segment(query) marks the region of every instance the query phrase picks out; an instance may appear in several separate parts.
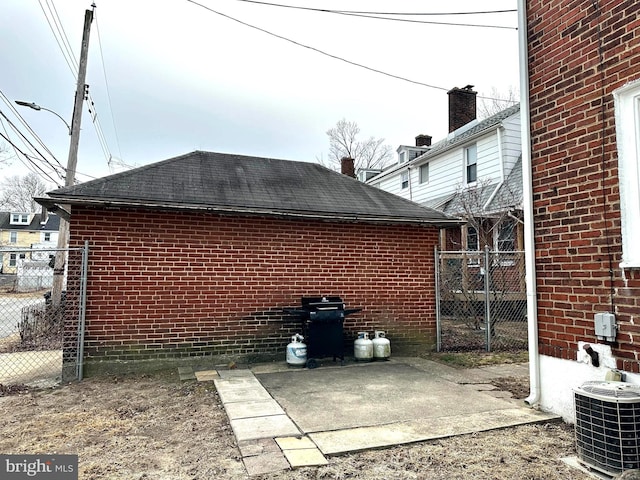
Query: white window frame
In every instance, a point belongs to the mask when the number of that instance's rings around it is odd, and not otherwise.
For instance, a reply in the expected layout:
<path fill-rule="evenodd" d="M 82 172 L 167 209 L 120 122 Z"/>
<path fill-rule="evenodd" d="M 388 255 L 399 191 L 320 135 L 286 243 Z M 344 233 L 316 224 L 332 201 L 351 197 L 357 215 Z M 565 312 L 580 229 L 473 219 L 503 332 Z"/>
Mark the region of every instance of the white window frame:
<path fill-rule="evenodd" d="M 399 153 L 399 164 L 401 164 L 406 163 L 407 159 L 407 152 L 408 151 L 404 150 L 400 152 Z"/>
<path fill-rule="evenodd" d="M 17 243 L 18 232 L 16 231 L 10 231 L 9 234 L 9 243 Z"/>
<path fill-rule="evenodd" d="M 28 225 L 29 223 L 29 216 L 28 214 L 18 213 L 12 213 L 11 215 L 11 219 L 10 224 L 21 225 Z"/>
<path fill-rule="evenodd" d="M 464 173 L 465 183 L 468 185 L 472 185 L 476 184 L 478 175 L 477 160 L 477 144 L 474 143 L 464 148 Z M 473 180 L 469 180 L 469 169 L 473 166 L 474 168 L 475 177 Z M 473 156 L 471 156 L 471 152 L 473 152 Z"/>
<path fill-rule="evenodd" d="M 429 182 L 429 163 L 426 163 L 419 166 L 419 182 L 420 184 L 424 184 Z"/>
<path fill-rule="evenodd" d="M 401 182 L 401 189 L 403 190 L 409 187 L 409 174 L 408 170 L 401 172 L 400 178 Z"/>
<path fill-rule="evenodd" d="M 640 160 L 640 80 L 636 80 L 613 91 L 614 98 L 618 157 L 618 165 L 620 192 L 620 203 L 622 234 L 622 257 L 621 268 L 640 268 L 640 250 L 637 246 L 640 242 L 640 198 L 640 170 L 638 164 Z"/>
<path fill-rule="evenodd" d="M 43 242 L 50 242 L 51 240 L 51 232 L 43 232 Z"/>

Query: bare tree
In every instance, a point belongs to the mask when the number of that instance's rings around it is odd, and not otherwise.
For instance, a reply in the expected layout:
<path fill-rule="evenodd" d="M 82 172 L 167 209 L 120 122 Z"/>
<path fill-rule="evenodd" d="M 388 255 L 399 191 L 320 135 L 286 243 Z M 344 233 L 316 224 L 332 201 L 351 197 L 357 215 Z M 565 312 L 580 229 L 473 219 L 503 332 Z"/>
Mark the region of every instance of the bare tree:
<path fill-rule="evenodd" d="M 478 107 L 478 117 L 482 119 L 490 117 L 515 104 L 519 103 L 519 92 L 516 87 L 510 86 L 506 92 L 499 92 L 496 87 L 492 87 L 489 94 L 482 94 L 478 96 L 480 100 Z"/>
<path fill-rule="evenodd" d="M 45 183 L 34 173 L 30 173 L 24 176 L 20 176 L 16 175 L 5 179 L 0 183 L 0 209 L 18 212 L 35 212 L 39 210 L 39 205 L 34 201 L 34 197 L 43 196 L 50 187 Z"/>
<path fill-rule="evenodd" d="M 384 139 L 378 139 L 371 137 L 365 140 L 359 140 L 358 136 L 360 132 L 360 128 L 356 122 L 351 122 L 344 119 L 337 122 L 336 126 L 330 129 L 326 133 L 329 138 L 329 162 L 335 165 L 340 165 L 340 160 L 344 157 L 353 157 L 356 170 L 360 168 L 382 168 L 390 163 L 393 159 L 393 154 L 390 146 L 384 144 Z"/>

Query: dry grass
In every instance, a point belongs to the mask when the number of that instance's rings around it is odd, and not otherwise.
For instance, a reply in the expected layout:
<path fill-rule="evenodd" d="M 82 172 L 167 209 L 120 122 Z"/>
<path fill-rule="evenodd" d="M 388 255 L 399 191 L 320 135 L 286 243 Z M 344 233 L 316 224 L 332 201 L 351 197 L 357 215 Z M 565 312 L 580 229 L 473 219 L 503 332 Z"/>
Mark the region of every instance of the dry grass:
<path fill-rule="evenodd" d="M 231 480 L 248 478 L 226 417 L 212 383 L 181 382 L 172 373 L 154 376 L 96 378 L 50 390 L 22 392 L 0 398 L 0 408 L 4 413 L 0 419 L 0 451 L 4 453 L 54 453 L 79 454 L 80 478 L 85 479 Z M 584 475 L 565 466 L 559 459 L 574 454 L 572 429 L 560 423 L 541 425 L 532 425 L 333 457 L 327 466 L 281 472 L 257 478 L 278 480 L 319 479 L 448 479 L 519 479 L 562 480 L 583 479 Z"/>

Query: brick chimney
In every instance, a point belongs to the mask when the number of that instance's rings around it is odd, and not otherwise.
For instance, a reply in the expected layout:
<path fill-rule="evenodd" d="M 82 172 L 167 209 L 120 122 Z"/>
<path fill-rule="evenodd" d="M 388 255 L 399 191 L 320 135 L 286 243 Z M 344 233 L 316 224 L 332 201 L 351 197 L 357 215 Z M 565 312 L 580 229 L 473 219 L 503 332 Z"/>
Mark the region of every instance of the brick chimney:
<path fill-rule="evenodd" d="M 349 157 L 344 157 L 342 158 L 341 159 L 341 173 L 348 176 L 355 178 L 356 177 L 355 172 L 354 159 Z"/>
<path fill-rule="evenodd" d="M 415 146 L 418 147 L 427 147 L 431 146 L 432 138 L 432 137 L 428 135 L 421 134 L 415 137 Z"/>
<path fill-rule="evenodd" d="M 476 118 L 476 98 L 477 92 L 472 90 L 473 85 L 468 85 L 461 89 L 456 87 L 447 92 L 449 99 L 449 132 L 452 132 L 472 121 Z"/>

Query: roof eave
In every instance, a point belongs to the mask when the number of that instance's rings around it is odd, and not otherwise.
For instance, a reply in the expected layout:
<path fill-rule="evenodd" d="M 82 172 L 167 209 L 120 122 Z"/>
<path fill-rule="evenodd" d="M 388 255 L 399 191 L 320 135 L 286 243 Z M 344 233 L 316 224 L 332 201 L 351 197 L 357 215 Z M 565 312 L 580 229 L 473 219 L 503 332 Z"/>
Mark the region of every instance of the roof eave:
<path fill-rule="evenodd" d="M 57 198 L 47 197 L 35 198 L 36 202 L 42 205 L 50 211 L 55 212 L 68 221 L 70 220 L 70 209 L 62 208 L 70 205 L 102 207 L 107 208 L 135 208 L 164 210 L 203 211 L 224 214 L 230 214 L 316 220 L 349 222 L 387 224 L 409 224 L 440 227 L 456 225 L 463 223 L 457 218 L 430 219 L 418 217 L 404 217 L 363 214 L 350 214 L 287 210 L 233 206 L 190 204 L 163 202 L 149 202 L 111 199 L 67 197 L 62 196 Z"/>

